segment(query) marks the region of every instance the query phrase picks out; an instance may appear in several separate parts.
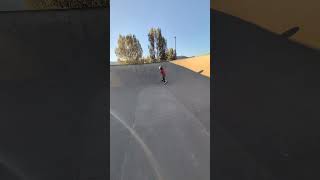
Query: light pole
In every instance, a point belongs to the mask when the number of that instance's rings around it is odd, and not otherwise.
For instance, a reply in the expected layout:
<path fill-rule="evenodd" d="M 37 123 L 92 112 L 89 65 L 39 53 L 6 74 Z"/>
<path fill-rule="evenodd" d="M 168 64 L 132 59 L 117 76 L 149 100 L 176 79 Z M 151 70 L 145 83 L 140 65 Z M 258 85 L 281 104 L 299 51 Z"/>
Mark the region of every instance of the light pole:
<path fill-rule="evenodd" d="M 177 57 L 176 48 L 176 36 L 174 36 L 175 40 L 175 59 Z"/>

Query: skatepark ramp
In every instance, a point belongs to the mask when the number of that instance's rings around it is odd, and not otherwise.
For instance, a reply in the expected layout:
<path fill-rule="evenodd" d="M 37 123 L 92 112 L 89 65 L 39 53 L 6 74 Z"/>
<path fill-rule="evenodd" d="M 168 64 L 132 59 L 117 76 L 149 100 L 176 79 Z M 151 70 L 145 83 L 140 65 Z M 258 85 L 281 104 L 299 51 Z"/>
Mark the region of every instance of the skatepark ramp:
<path fill-rule="evenodd" d="M 320 87 L 319 81 L 320 73 L 320 52 L 297 43 L 278 34 L 270 32 L 244 20 L 218 11 L 211 11 L 212 22 L 215 28 L 210 31 L 215 34 L 214 45 L 214 62 L 216 74 L 213 91 L 214 103 L 213 140 L 214 144 L 212 154 L 213 158 L 211 166 L 214 170 L 212 174 L 212 179 L 230 179 L 245 180 L 268 179 L 280 180 L 293 179 L 320 179 L 313 176 L 318 176 L 318 169 L 315 165 L 319 160 L 319 140 L 320 134 L 319 129 L 320 121 L 319 105 L 320 99 L 319 93 Z"/>
<path fill-rule="evenodd" d="M 111 142 L 110 146 L 111 150 L 110 154 L 111 180 L 122 179 L 133 180 L 148 179 L 171 180 L 179 179 L 192 180 L 197 179 L 202 180 L 206 180 L 210 179 L 210 79 L 190 70 L 184 68 L 171 63 L 162 63 L 167 73 L 168 84 L 164 85 L 161 81 L 158 64 L 132 65 L 120 65 L 110 66 L 110 138 Z"/>
<path fill-rule="evenodd" d="M 216 0 L 211 2 L 211 8 L 218 11 L 234 16 L 249 22 L 257 25 L 263 28 L 273 32 L 277 34 L 281 34 L 295 27 L 299 27 L 299 31 L 289 38 L 305 45 L 316 49 L 320 49 L 320 38 L 319 34 L 320 30 L 320 26 L 318 22 L 317 24 L 320 14 L 319 8 L 320 6 L 320 2 L 316 0 L 301 1 L 281 0 L 282 1 L 274 0 L 262 0 L 258 1 L 254 0 L 243 0 L 239 1 L 229 0 Z"/>

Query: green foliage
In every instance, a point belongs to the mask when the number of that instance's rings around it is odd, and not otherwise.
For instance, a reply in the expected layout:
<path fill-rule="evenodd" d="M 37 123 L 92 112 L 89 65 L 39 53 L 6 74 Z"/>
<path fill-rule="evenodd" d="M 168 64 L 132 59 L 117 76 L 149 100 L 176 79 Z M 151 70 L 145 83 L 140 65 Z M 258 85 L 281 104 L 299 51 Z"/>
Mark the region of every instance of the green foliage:
<path fill-rule="evenodd" d="M 162 36 L 161 29 L 158 28 L 156 34 L 157 39 L 156 37 L 157 51 L 157 59 L 161 61 L 166 61 L 167 57 L 166 58 L 167 44 L 166 39 Z"/>
<path fill-rule="evenodd" d="M 152 62 L 149 56 L 147 57 L 142 57 L 140 62 L 142 63 L 140 64 L 147 64 L 152 63 Z"/>
<path fill-rule="evenodd" d="M 167 56 L 168 60 L 175 60 L 176 59 L 175 52 L 173 48 L 169 48 L 167 52 Z"/>
<path fill-rule="evenodd" d="M 25 0 L 26 4 L 31 7 L 37 9 L 45 9 L 64 8 L 88 8 L 103 7 L 108 7 L 107 0 Z"/>
<path fill-rule="evenodd" d="M 155 45 L 155 41 L 156 35 L 155 37 L 156 29 L 152 28 L 151 28 L 148 34 L 148 37 L 150 44 L 148 47 L 149 48 L 149 52 L 151 61 L 155 62 L 156 57 L 155 56 L 156 52 Z"/>
<path fill-rule="evenodd" d="M 167 53 L 166 55 L 167 49 L 167 43 L 166 39 L 162 36 L 162 33 L 160 28 L 151 28 L 148 35 L 150 44 L 149 47 L 150 58 L 154 61 L 152 62 L 166 61 L 167 59 Z"/>
<path fill-rule="evenodd" d="M 138 39 L 133 35 L 130 34 L 125 36 L 119 35 L 118 42 L 118 46 L 115 51 L 116 54 L 118 58 L 118 62 L 122 64 L 124 63 L 127 64 L 138 64 L 142 63 L 141 59 L 142 57 L 143 51 Z"/>

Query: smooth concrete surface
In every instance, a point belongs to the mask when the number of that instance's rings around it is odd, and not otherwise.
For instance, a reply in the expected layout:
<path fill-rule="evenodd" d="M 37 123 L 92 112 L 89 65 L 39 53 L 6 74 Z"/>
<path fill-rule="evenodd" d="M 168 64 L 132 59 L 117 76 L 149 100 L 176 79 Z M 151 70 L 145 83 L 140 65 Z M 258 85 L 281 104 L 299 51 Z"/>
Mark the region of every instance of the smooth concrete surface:
<path fill-rule="evenodd" d="M 320 84 L 320 55 L 319 51 L 308 48 L 275 34 L 262 29 L 257 26 L 218 11 L 211 11 L 211 19 L 214 27 L 211 31 L 215 38 L 212 46 L 214 71 L 215 75 L 214 88 L 210 90 L 214 100 L 213 133 L 213 142 L 211 156 L 212 179 L 228 179 L 247 180 L 266 179 L 270 180 L 299 179 L 319 179 L 318 169 L 320 142 L 319 120 Z"/>
<path fill-rule="evenodd" d="M 107 50 L 109 39 L 107 9 L 78 9 L 80 10 L 0 12 L 0 126 L 0 179 L 7 180 L 15 179 L 32 180 L 86 180 L 90 179 L 103 180 L 108 179 L 108 147 L 106 114 L 105 105 L 107 96 L 105 92 L 107 88 L 105 75 L 107 71 L 104 66 L 109 55 Z"/>
<path fill-rule="evenodd" d="M 190 70 L 171 63 L 165 63 L 164 65 L 167 72 L 168 85 L 162 85 L 158 68 L 159 64 L 127 65 L 110 66 L 110 159 L 111 157 L 110 166 L 111 180 L 139 180 L 143 179 L 174 180 L 178 179 L 191 180 L 210 180 L 210 79 Z"/>

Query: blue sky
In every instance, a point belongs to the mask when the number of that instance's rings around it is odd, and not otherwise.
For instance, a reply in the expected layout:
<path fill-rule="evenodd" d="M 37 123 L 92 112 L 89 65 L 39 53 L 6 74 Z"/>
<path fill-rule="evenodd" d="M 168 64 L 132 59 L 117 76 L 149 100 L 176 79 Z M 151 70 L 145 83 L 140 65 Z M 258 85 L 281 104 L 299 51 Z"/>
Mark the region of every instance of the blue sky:
<path fill-rule="evenodd" d="M 164 36 L 167 40 L 167 44 L 168 48 L 174 48 L 174 36 L 177 36 L 177 55 L 191 56 L 205 54 L 210 52 L 210 0 L 110 0 L 110 7 L 110 61 L 116 61 L 115 49 L 117 45 L 117 41 L 119 34 L 123 35 L 130 34 L 135 34 L 139 41 L 143 49 L 144 56 L 148 55 L 148 32 L 151 27 L 160 27 Z"/>

